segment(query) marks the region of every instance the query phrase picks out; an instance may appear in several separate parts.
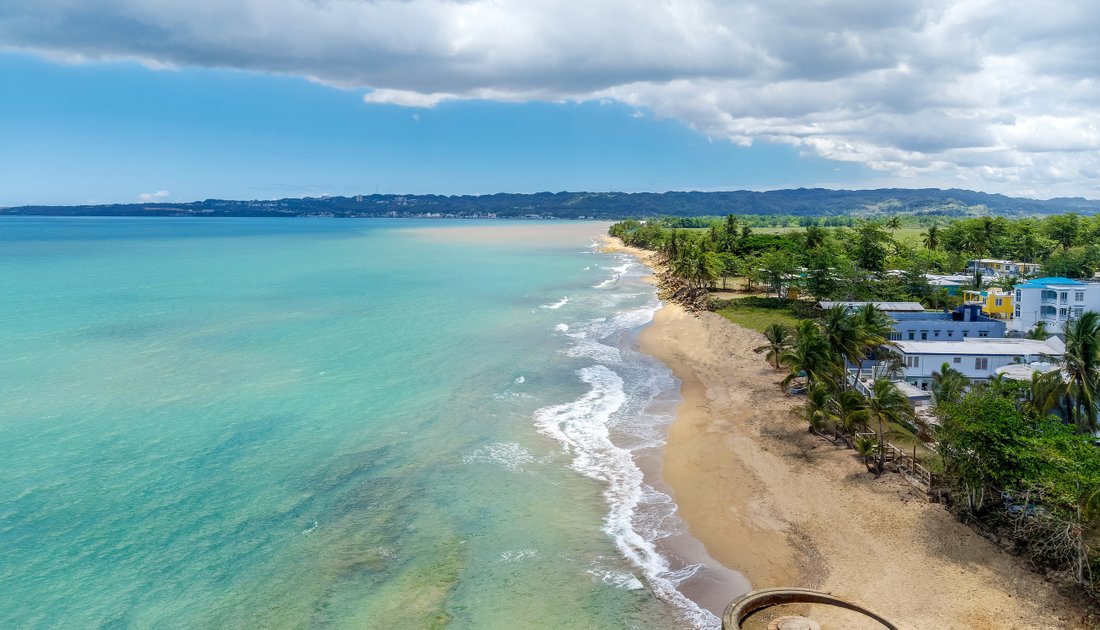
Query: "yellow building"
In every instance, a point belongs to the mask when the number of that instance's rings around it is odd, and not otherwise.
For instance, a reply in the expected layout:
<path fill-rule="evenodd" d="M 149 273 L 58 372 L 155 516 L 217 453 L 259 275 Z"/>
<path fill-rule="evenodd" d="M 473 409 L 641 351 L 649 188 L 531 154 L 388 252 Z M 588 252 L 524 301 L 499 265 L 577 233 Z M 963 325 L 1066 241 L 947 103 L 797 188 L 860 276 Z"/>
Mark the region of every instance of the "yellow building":
<path fill-rule="evenodd" d="M 989 289 L 980 291 L 972 290 L 963 291 L 964 302 L 970 304 L 979 304 L 983 313 L 990 317 L 1006 320 L 1011 319 L 1013 308 L 1012 294 L 997 287 L 990 287 Z"/>

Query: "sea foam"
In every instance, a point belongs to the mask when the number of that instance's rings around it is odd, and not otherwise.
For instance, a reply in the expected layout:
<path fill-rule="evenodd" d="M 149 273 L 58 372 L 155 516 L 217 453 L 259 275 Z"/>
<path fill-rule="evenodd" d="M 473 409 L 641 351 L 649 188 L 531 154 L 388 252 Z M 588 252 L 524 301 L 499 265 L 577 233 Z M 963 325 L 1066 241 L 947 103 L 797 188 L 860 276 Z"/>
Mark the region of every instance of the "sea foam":
<path fill-rule="evenodd" d="M 718 624 L 718 619 L 682 594 L 676 587 L 683 576 L 672 570 L 668 561 L 655 547 L 654 534 L 660 530 L 659 523 L 649 523 L 645 536 L 635 525 L 636 515 L 643 498 L 653 498 L 655 491 L 645 483 L 642 471 L 636 465 L 631 452 L 612 443 L 610 428 L 614 417 L 629 401 L 621 375 L 604 365 L 594 365 L 578 370 L 578 377 L 590 387 L 581 398 L 567 403 L 542 408 L 536 412 L 536 422 L 540 431 L 561 443 L 563 450 L 572 456 L 571 467 L 583 475 L 606 484 L 604 492 L 609 508 L 603 529 L 613 540 L 620 553 L 640 569 L 652 591 L 659 597 L 677 608 L 695 628 L 715 628 Z M 617 584 L 629 587 L 630 581 L 623 576 L 618 576 Z M 654 502 L 667 508 L 671 500 Z"/>

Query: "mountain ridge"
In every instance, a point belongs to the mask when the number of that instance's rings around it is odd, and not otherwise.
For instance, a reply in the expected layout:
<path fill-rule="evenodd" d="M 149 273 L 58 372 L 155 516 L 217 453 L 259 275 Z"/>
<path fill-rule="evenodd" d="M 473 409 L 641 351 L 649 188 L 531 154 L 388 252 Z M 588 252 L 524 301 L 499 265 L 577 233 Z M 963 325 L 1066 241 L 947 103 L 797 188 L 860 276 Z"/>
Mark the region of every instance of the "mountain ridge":
<path fill-rule="evenodd" d="M 977 216 L 985 214 L 1011 216 L 1044 215 L 1072 212 L 1087 214 L 1100 213 L 1100 201 L 1076 197 L 1064 197 L 1040 200 L 960 189 L 910 188 L 852 189 L 798 188 L 766 191 L 678 191 L 637 193 L 576 191 L 474 195 L 417 195 L 383 194 L 250 200 L 209 199 L 182 203 L 148 203 L 80 205 L 30 205 L 0 208 L 0 215 L 49 216 L 267 216 L 565 218 L 620 219 L 630 217 L 675 216 L 704 216 L 736 214 L 804 216 L 892 216 L 896 215 Z"/>

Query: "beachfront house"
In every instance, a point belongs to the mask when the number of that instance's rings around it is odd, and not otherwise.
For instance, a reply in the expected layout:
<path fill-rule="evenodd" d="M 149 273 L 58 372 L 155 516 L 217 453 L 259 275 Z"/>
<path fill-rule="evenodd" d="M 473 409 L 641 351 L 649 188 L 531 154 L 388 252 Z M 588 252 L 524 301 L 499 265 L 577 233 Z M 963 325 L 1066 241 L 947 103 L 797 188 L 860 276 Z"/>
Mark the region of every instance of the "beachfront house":
<path fill-rule="evenodd" d="M 892 312 L 887 315 L 895 322 L 889 338 L 894 341 L 961 341 L 971 338 L 1001 338 L 1005 336 L 1006 322 L 985 316 L 978 305 L 964 305 L 951 312 L 926 311 L 916 312 Z"/>
<path fill-rule="evenodd" d="M 998 259 L 975 259 L 968 261 L 967 270 L 970 274 L 980 272 L 986 275 L 1001 276 L 1030 276 L 1039 273 L 1041 269 L 1041 265 L 1034 263 L 1029 263 Z"/>
<path fill-rule="evenodd" d="M 1064 343 L 1055 336 L 1043 341 L 1019 338 L 991 339 L 969 338 L 963 341 L 897 341 L 897 350 L 901 355 L 905 381 L 923 390 L 931 386 L 934 373 L 939 372 L 945 363 L 975 382 L 986 382 L 994 376 L 997 369 L 1010 365 L 1037 363 L 1061 358 L 1065 349 Z"/>
<path fill-rule="evenodd" d="M 1045 277 L 1031 280 L 1015 287 L 1013 318 L 1009 325 L 1011 330 L 1025 333 L 1035 328 L 1040 321 L 1045 323 L 1047 330 L 1052 333 L 1061 331 L 1066 321 L 1082 315 L 1086 311 L 1100 311 L 1100 282 L 1089 282 L 1061 277 Z"/>
<path fill-rule="evenodd" d="M 991 287 L 985 290 L 967 290 L 963 292 L 964 303 L 968 305 L 977 305 L 985 316 L 1003 320 L 1011 319 L 1014 311 L 1013 306 L 1013 294 L 998 287 Z"/>

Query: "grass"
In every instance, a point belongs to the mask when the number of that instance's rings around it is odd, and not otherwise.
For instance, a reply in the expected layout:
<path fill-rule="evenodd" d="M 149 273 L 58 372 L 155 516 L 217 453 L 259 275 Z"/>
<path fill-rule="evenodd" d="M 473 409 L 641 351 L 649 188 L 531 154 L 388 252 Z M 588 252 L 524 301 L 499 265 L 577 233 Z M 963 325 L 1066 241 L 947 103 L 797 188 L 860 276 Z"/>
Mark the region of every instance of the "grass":
<path fill-rule="evenodd" d="M 778 323 L 793 329 L 802 318 L 792 308 L 765 308 L 741 303 L 737 300 L 733 300 L 729 304 L 715 311 L 720 315 L 732 322 L 743 327 L 762 332 L 771 324 Z"/>

